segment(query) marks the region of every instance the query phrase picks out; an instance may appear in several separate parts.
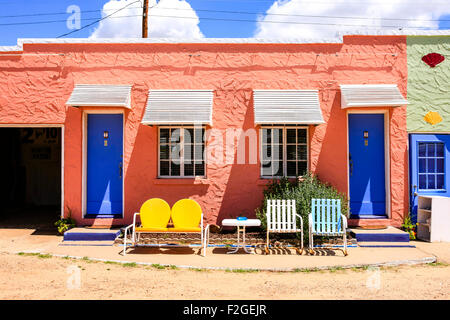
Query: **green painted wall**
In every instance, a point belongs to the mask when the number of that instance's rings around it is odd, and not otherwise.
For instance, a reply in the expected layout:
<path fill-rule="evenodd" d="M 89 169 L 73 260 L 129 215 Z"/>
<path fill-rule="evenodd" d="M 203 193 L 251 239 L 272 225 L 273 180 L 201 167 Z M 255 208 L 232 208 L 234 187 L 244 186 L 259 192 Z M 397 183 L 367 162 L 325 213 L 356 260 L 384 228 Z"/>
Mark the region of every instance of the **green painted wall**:
<path fill-rule="evenodd" d="M 407 130 L 410 131 L 450 132 L 450 36 L 407 36 L 407 43 L 408 84 L 407 94 L 407 98 L 410 103 L 407 108 Z M 435 52 L 445 56 L 445 60 L 435 67 L 433 69 L 421 60 L 423 56 L 431 52 Z M 425 121 L 424 116 L 430 111 L 435 111 L 439 113 L 443 119 L 443 121 L 433 126 Z"/>

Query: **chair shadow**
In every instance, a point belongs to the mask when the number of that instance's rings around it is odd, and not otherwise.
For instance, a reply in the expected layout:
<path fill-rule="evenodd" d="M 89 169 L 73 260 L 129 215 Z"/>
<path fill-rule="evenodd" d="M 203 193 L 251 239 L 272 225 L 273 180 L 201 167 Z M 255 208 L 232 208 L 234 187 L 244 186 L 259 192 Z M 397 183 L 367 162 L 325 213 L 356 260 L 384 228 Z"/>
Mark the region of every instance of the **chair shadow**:
<path fill-rule="evenodd" d="M 201 250 L 188 247 L 178 247 L 174 248 L 166 247 L 133 247 L 127 249 L 126 254 L 151 254 L 155 255 L 159 254 L 176 255 L 190 255 L 195 254 L 199 255 L 201 254 Z M 120 252 L 121 255 L 123 255 L 123 248 Z"/>
<path fill-rule="evenodd" d="M 285 247 L 272 247 L 270 248 L 269 249 L 269 254 L 276 255 L 291 255 L 298 254 L 295 249 L 293 249 Z M 235 250 L 235 247 L 228 248 L 224 247 L 226 248 L 220 247 L 222 248 L 214 248 L 211 253 L 218 254 L 228 254 L 228 252 Z M 260 255 L 267 255 L 266 251 L 265 250 L 265 246 L 258 246 L 250 248 L 249 249 L 250 251 Z M 243 248 L 239 248 L 237 252 L 232 254 L 249 254 L 245 252 Z"/>
<path fill-rule="evenodd" d="M 306 250 L 307 254 L 313 256 L 337 256 L 336 251 L 340 251 L 342 254 L 343 257 L 344 255 L 344 254 L 341 249 L 322 248 L 315 248 L 312 254 L 307 251 L 309 250 Z"/>

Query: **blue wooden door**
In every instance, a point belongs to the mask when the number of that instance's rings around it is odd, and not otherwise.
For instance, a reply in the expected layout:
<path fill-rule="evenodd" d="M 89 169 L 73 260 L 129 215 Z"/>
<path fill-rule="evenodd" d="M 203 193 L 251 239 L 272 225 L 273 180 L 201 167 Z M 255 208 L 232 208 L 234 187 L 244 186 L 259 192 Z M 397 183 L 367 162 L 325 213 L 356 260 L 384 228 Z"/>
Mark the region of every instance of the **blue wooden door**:
<path fill-rule="evenodd" d="M 409 160 L 410 176 L 410 208 L 412 216 L 414 222 L 416 222 L 417 212 L 417 195 L 434 195 L 450 197 L 450 178 L 449 174 L 450 162 L 450 134 L 411 134 L 409 138 L 410 156 Z"/>
<path fill-rule="evenodd" d="M 380 218 L 386 216 L 386 200 L 385 177 L 384 114 L 348 114 L 349 152 L 349 172 L 350 194 L 350 210 L 352 218 Z"/>
<path fill-rule="evenodd" d="M 97 217 L 114 217 L 122 215 L 122 183 L 122 162 L 123 140 L 123 114 L 88 114 L 87 121 L 87 194 L 86 213 L 87 217 L 94 215 Z"/>

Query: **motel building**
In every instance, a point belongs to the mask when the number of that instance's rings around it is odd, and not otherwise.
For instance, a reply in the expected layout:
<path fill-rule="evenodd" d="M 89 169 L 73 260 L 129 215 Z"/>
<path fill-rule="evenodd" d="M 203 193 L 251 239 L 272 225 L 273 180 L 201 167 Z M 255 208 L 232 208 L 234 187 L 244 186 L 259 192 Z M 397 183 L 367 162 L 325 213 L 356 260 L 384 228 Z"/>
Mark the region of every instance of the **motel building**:
<path fill-rule="evenodd" d="M 193 41 L 146 39 L 19 39 L 16 47 L 0 47 L 0 139 L 2 146 L 2 166 L 6 174 L 1 183 L 2 216 L 18 223 L 25 221 L 56 221 L 58 216 L 73 217 L 80 226 L 128 225 L 143 202 L 150 198 L 162 198 L 172 206 L 178 199 L 191 198 L 201 204 L 206 222 L 220 225 L 222 219 L 245 214 L 252 217 L 262 201 L 264 188 L 272 179 L 284 176 L 296 178 L 310 171 L 348 196 L 350 205 L 349 226 L 386 224 L 399 227 L 414 201 L 414 193 L 437 193 L 449 196 L 450 177 L 448 173 L 450 154 L 449 37 L 431 35 L 413 36 L 391 35 L 346 35 L 336 43 L 276 42 L 251 39 L 205 39 Z M 431 52 L 439 53 L 447 58 L 432 68 L 421 57 Z M 437 112 L 441 118 L 427 115 L 429 111 Z"/>

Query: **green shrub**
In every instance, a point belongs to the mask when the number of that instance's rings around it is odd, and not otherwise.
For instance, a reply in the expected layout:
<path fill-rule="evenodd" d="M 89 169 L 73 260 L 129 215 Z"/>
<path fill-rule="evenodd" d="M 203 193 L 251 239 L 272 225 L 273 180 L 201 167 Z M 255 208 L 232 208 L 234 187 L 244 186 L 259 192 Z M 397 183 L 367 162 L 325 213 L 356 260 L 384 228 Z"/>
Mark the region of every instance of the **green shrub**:
<path fill-rule="evenodd" d="M 58 233 L 62 235 L 66 231 L 76 226 L 76 221 L 72 218 L 71 217 L 72 212 L 70 208 L 68 206 L 68 216 L 67 218 L 63 218 L 55 222 L 55 225 L 57 228 Z"/>
<path fill-rule="evenodd" d="M 306 245 L 308 242 L 308 215 L 311 211 L 311 203 L 313 198 L 320 199 L 341 199 L 341 213 L 347 216 L 349 211 L 347 199 L 345 195 L 340 193 L 332 186 L 321 181 L 310 173 L 308 173 L 301 178 L 303 179 L 298 179 L 294 182 L 290 182 L 288 178 L 284 177 L 278 180 L 274 180 L 269 184 L 264 192 L 264 198 L 261 207 L 256 209 L 256 215 L 261 221 L 261 226 L 265 231 L 267 227 L 266 216 L 266 204 L 268 199 L 292 199 L 296 201 L 296 208 L 297 212 L 303 219 L 303 225 L 304 241 Z M 297 237 L 301 237 L 299 233 Z"/>

